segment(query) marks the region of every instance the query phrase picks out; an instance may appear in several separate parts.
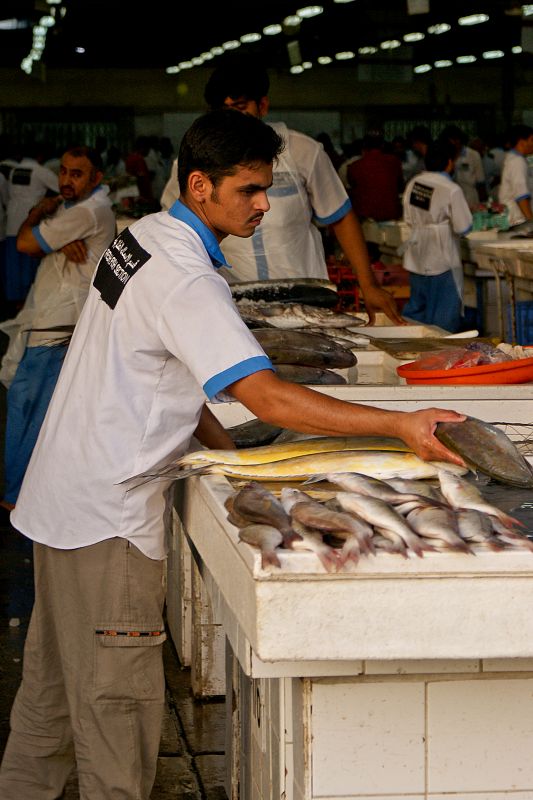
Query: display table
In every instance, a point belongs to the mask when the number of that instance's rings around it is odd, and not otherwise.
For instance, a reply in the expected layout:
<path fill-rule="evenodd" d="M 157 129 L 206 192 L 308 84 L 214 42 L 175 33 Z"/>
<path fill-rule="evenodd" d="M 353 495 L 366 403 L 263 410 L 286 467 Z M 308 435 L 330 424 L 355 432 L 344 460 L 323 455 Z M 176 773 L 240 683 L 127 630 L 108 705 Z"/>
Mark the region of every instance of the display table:
<path fill-rule="evenodd" d="M 533 596 L 533 554 L 529 552 L 478 553 L 474 556 L 439 552 L 408 560 L 385 554 L 362 560 L 352 573 L 327 574 L 313 552 L 281 552 L 283 570 L 263 571 L 257 550 L 239 541 L 237 529 L 227 522 L 224 501 L 233 489 L 223 476 L 191 478 L 181 484 L 176 516 L 212 609 L 211 618 L 228 644 L 225 662 L 218 665 L 225 674 L 228 722 L 227 754 L 227 790 L 231 800 L 282 798 L 398 798 L 497 800 L 533 797 L 533 769 L 529 755 L 533 742 L 533 618 L 529 610 Z M 322 392 L 387 408 L 449 407 L 490 421 L 531 422 L 532 385 L 456 387 L 403 386 L 319 387 Z M 243 422 L 249 416 L 239 403 L 212 405 L 225 425 Z"/>

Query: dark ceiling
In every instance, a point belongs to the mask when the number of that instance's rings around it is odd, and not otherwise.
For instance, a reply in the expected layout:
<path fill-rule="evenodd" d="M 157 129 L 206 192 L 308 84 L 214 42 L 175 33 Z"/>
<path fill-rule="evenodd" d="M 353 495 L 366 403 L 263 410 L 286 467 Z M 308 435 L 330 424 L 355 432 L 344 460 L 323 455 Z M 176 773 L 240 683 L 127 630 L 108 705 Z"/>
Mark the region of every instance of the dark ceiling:
<path fill-rule="evenodd" d="M 265 25 L 280 21 L 306 4 L 302 1 L 272 0 L 254 3 L 249 0 L 189 3 L 154 0 L 143 5 L 127 4 L 122 0 L 63 0 L 62 5 L 55 6 L 58 23 L 49 29 L 42 59 L 48 69 L 87 68 L 162 69 L 199 55 L 214 46 L 252 31 L 261 32 Z M 439 36 L 426 35 L 423 42 L 365 57 L 374 61 L 399 62 L 415 64 L 470 53 L 480 55 L 482 50 L 499 48 L 505 50 L 520 44 L 522 25 L 531 29 L 533 17 L 521 18 L 521 4 L 513 0 L 488 0 L 484 2 L 465 0 L 429 0 L 430 13 L 408 15 L 408 0 L 357 0 L 337 4 L 331 0 L 319 0 L 325 12 L 315 18 L 302 20 L 299 30 L 262 38 L 260 42 L 242 47 L 261 57 L 269 67 L 287 71 L 291 65 L 290 48 L 299 48 L 302 59 L 314 62 L 319 55 L 349 49 L 356 52 L 360 46 L 378 45 L 385 39 L 398 38 L 413 30 L 427 31 L 428 26 L 437 22 L 450 22 L 452 31 Z M 32 47 L 32 27 L 51 7 L 43 0 L 1 0 L 0 17 L 27 20 L 28 27 L 15 30 L 0 30 L 0 67 L 18 67 Z M 464 28 L 457 25 L 457 18 L 473 11 L 483 11 L 491 16 L 489 22 L 473 27 Z M 75 48 L 85 48 L 85 53 L 77 53 Z M 529 53 L 518 58 L 533 58 Z M 67 9 L 61 18 L 61 8 Z"/>

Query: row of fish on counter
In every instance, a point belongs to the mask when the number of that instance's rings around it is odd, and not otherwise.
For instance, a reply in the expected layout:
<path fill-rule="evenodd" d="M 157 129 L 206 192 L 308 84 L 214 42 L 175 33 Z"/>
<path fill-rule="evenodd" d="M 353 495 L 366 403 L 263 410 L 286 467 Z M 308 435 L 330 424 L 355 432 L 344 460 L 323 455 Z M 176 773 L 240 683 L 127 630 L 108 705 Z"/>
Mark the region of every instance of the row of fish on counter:
<path fill-rule="evenodd" d="M 302 489 L 287 487 L 281 489 L 280 498 L 257 482 L 249 482 L 226 501 L 227 519 L 239 529 L 239 539 L 259 549 L 263 569 L 274 567 L 281 568 L 279 549 L 306 550 L 314 552 L 328 573 L 354 569 L 361 557 L 383 553 L 423 556 L 426 551 L 454 551 L 473 554 L 476 548 L 489 548 L 495 551 L 513 548 L 533 550 L 533 543 L 518 530 L 519 522 L 484 499 L 478 489 L 459 476 L 441 468 L 438 472 L 440 490 L 426 483 L 398 478 L 386 482 L 356 473 L 329 473 L 313 477 L 311 481 L 324 480 L 337 488 L 331 499 L 321 502 Z"/>
<path fill-rule="evenodd" d="M 472 554 L 479 546 L 496 551 L 511 548 L 533 549 L 533 544 L 521 529 L 522 523 L 486 500 L 465 474 L 481 472 L 497 482 L 529 491 L 533 486 L 533 469 L 514 442 L 497 426 L 469 416 L 463 423 L 438 423 L 435 434 L 447 447 L 460 455 L 467 466 L 463 467 L 447 462 L 421 460 L 402 440 L 383 437 L 311 437 L 231 450 L 202 449 L 186 454 L 159 471 L 143 476 L 178 479 L 206 475 L 218 474 L 245 485 L 227 499 L 228 520 L 239 528 L 239 539 L 260 548 L 263 566 L 280 566 L 279 550 L 314 550 L 327 572 L 352 569 L 361 557 L 382 552 L 421 557 L 427 551 L 449 550 Z M 263 481 L 281 485 L 278 495 L 264 486 Z M 334 489 L 318 490 L 312 485 L 323 482 Z M 439 489 L 427 482 L 428 478 L 439 480 Z M 297 481 L 298 487 L 283 485 Z"/>

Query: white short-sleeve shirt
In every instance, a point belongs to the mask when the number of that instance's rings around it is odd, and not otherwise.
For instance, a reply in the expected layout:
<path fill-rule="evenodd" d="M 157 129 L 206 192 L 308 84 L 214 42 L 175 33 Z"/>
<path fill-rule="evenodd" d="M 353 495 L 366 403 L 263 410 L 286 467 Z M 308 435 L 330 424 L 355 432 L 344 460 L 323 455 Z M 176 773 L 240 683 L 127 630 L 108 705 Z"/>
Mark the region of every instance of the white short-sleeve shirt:
<path fill-rule="evenodd" d="M 121 233 L 103 254 L 77 325 L 12 517 L 14 526 L 33 540 L 64 549 L 86 546 L 117 535 L 128 539 L 150 558 L 162 559 L 166 552 L 163 517 L 170 509 L 170 479 L 144 481 L 135 477 L 164 467 L 187 450 L 206 398 L 213 399 L 236 380 L 264 369 L 272 369 L 271 362 L 239 316 L 226 281 L 214 269 L 225 263 L 215 236 L 179 200 L 170 211 L 146 216 Z"/>
<path fill-rule="evenodd" d="M 38 163 L 35 159 L 23 158 L 21 162 L 14 166 L 9 177 L 9 194 L 7 210 L 7 222 L 6 235 L 10 237 L 17 236 L 20 227 L 25 220 L 31 208 L 43 198 L 48 190 L 59 193 L 58 177 L 54 172 Z"/>
<path fill-rule="evenodd" d="M 98 260 L 115 235 L 116 229 L 115 217 L 109 197 L 109 186 L 98 186 L 89 197 L 77 203 L 65 203 L 59 206 L 55 214 L 43 220 L 31 230 L 46 255 L 41 259 L 33 286 L 31 301 L 33 328 L 49 328 L 53 326 L 74 324 L 78 318 L 88 293 L 91 279 Z M 69 261 L 61 249 L 65 244 L 82 239 L 87 249 L 87 261 L 80 263 Z M 30 331 L 28 343 L 30 347 L 49 343 L 56 339 L 64 338 L 64 332 L 38 331 Z"/>
<path fill-rule="evenodd" d="M 499 195 L 499 202 L 507 206 L 509 214 L 509 223 L 513 226 L 524 222 L 525 218 L 518 204 L 518 200 L 527 199 L 531 201 L 532 191 L 531 181 L 526 158 L 515 150 L 511 150 L 506 153 L 503 164 Z"/>
<path fill-rule="evenodd" d="M 472 148 L 464 146 L 461 152 L 455 163 L 454 172 L 454 176 L 457 183 L 461 186 L 468 204 L 471 209 L 478 204 L 480 200 L 477 185 L 485 183 L 485 175 L 482 160 L 480 154 Z"/>
<path fill-rule="evenodd" d="M 411 231 L 404 257 L 403 265 L 406 270 L 422 275 L 437 275 L 462 265 L 460 253 L 459 238 L 470 230 L 472 223 L 472 216 L 461 188 L 445 173 L 426 171 L 416 176 L 407 184 L 403 197 L 404 220 L 410 227 Z"/>
<path fill-rule="evenodd" d="M 342 219 L 352 207 L 345 188 L 321 143 L 302 133 L 290 129 L 282 122 L 269 123 L 284 140 L 285 148 L 273 168 L 273 184 L 267 193 L 271 208 L 253 235 L 247 239 L 228 235 L 222 243 L 221 248 L 228 263 L 232 267 L 231 280 L 240 281 L 264 280 L 279 278 L 308 277 L 324 279 L 328 277 L 325 255 L 319 226 L 329 225 Z M 179 192 L 176 179 L 177 170 L 175 161 L 171 175 L 161 199 L 163 206 L 167 206 Z"/>

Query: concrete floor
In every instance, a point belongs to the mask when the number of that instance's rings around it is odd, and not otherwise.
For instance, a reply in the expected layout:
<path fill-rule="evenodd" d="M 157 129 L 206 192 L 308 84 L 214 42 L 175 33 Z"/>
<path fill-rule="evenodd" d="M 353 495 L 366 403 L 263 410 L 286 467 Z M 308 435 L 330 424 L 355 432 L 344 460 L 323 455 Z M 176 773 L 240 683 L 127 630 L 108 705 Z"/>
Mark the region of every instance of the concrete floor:
<path fill-rule="evenodd" d="M 225 704 L 223 697 L 207 702 L 196 701 L 192 696 L 189 670 L 181 667 L 172 643 L 169 639 L 164 645 L 167 705 L 160 747 L 157 776 L 150 800 L 226 800 L 224 785 L 224 768 Z M 32 545 L 28 540 L 5 523 L 0 523 L 0 752 L 3 753 L 9 730 L 9 711 L 21 677 L 23 648 L 33 600 Z M 6 390 L 0 384 L 0 452 L 3 452 L 3 439 Z M 75 774 L 66 787 L 65 800 L 79 799 Z M 0 457 L 0 489 L 3 482 Z M 0 351 L 6 344 L 0 340 Z"/>

